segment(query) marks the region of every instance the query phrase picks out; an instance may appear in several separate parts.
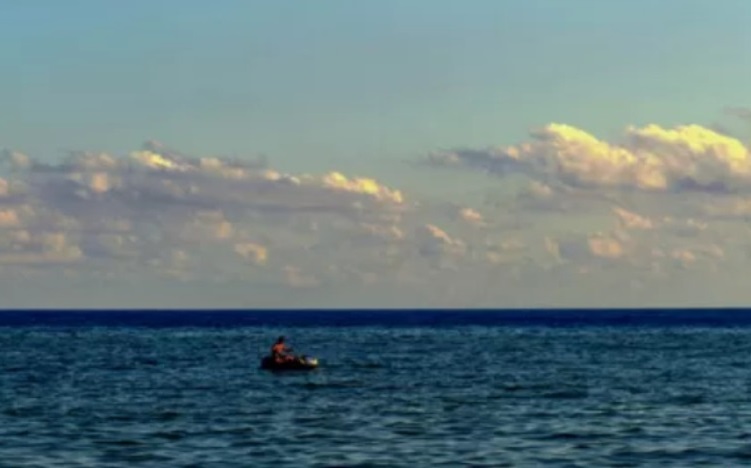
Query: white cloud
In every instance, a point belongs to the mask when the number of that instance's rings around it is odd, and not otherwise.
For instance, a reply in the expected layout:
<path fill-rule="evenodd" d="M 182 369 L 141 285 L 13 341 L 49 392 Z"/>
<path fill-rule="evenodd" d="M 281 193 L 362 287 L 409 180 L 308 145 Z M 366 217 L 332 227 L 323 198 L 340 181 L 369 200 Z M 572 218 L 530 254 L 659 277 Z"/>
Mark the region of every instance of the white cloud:
<path fill-rule="evenodd" d="M 58 163 L 41 163 L 19 153 L 5 152 L 9 169 L 0 180 L 0 279 L 48 273 L 56 278 L 62 273 L 109 279 L 162 276 L 178 282 L 216 284 L 238 281 L 250 288 L 271 285 L 336 294 L 348 291 L 432 291 L 431 304 L 507 304 L 540 303 L 554 297 L 566 297 L 573 305 L 579 295 L 601 297 L 607 293 L 593 284 L 622 288 L 622 298 L 637 285 L 640 292 L 657 290 L 656 282 L 691 274 L 712 274 L 748 258 L 751 248 L 743 221 L 751 212 L 746 195 L 723 193 L 743 190 L 751 179 L 747 171 L 748 150 L 733 139 L 699 127 L 629 129 L 622 143 L 607 143 L 570 126 L 554 124 L 535 134 L 533 141 L 508 148 L 433 155 L 431 162 L 479 168 L 496 174 L 527 173 L 531 178 L 520 192 L 516 184 L 503 185 L 498 203 L 481 204 L 490 197 L 449 200 L 413 198 L 408 191 L 390 187 L 370 177 L 346 175 L 336 170 L 317 174 L 284 174 L 262 162 L 237 160 L 216 156 L 194 158 L 153 143 L 124 156 L 90 152 L 73 153 Z"/>
<path fill-rule="evenodd" d="M 313 239 L 328 236 L 334 239 L 344 226 L 360 224 L 390 242 L 399 238 L 401 229 L 395 224 L 409 207 L 403 194 L 371 178 L 346 176 L 338 172 L 315 175 L 285 175 L 254 161 L 241 161 L 217 157 L 192 158 L 150 142 L 141 150 L 122 156 L 92 152 L 74 152 L 58 163 L 40 163 L 19 152 L 6 151 L 4 157 L 13 170 L 7 179 L 0 179 L 0 218 L 0 265 L 21 264 L 29 266 L 66 263 L 80 266 L 80 273 L 144 268 L 177 277 L 216 274 L 219 279 L 224 273 L 241 276 L 244 267 L 251 273 L 260 267 L 279 268 L 289 260 L 303 261 L 316 254 L 308 248 Z M 311 284 L 303 273 L 291 274 L 295 283 Z M 326 226 L 325 230 L 305 229 L 306 226 Z M 278 255 L 282 263 L 272 264 Z"/>
<path fill-rule="evenodd" d="M 532 141 L 505 148 L 496 148 L 484 150 L 463 150 L 447 153 L 430 155 L 427 161 L 433 165 L 474 167 L 500 175 L 522 172 L 543 182 L 552 180 L 569 186 L 590 188 L 601 187 L 636 189 L 650 191 L 683 190 L 716 190 L 731 191 L 751 188 L 751 152 L 741 141 L 697 125 L 688 125 L 667 129 L 652 124 L 642 128 L 627 127 L 624 142 L 614 143 L 603 141 L 580 129 L 567 125 L 554 123 L 531 133 Z"/>

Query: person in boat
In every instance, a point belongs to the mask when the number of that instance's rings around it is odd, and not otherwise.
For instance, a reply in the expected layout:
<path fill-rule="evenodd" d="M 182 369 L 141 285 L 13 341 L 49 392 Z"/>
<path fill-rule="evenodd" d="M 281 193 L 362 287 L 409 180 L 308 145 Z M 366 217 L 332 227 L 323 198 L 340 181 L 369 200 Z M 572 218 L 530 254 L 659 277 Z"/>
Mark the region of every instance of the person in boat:
<path fill-rule="evenodd" d="M 285 336 L 280 336 L 275 343 L 271 348 L 271 355 L 275 362 L 280 364 L 287 362 L 295 361 L 297 358 L 291 354 L 291 348 L 287 347 L 285 343 Z"/>

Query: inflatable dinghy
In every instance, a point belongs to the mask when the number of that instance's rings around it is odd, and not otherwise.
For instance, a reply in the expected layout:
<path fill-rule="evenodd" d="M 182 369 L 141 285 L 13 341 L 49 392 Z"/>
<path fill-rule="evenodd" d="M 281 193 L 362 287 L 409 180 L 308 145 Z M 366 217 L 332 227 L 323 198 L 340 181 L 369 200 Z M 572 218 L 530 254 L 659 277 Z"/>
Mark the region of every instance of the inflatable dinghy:
<path fill-rule="evenodd" d="M 311 370 L 318 367 L 318 360 L 314 358 L 303 356 L 297 358 L 293 360 L 287 361 L 280 363 L 276 362 L 271 356 L 267 356 L 262 359 L 260 367 L 261 369 L 275 371 L 292 371 Z"/>

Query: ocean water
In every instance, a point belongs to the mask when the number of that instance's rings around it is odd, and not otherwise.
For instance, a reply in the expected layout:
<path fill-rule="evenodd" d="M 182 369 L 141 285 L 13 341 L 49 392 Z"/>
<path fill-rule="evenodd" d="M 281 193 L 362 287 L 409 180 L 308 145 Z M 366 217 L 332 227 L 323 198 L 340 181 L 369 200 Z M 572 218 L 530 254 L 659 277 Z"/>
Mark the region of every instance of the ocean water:
<path fill-rule="evenodd" d="M 0 313 L 0 467 L 192 466 L 196 467 L 419 466 L 735 466 L 751 464 L 751 329 L 748 312 L 673 312 L 647 316 L 648 312 L 587 316 L 587 312 L 562 312 L 452 315 L 406 311 L 387 313 L 343 312 L 291 314 L 191 313 Z M 261 357 L 279 334 L 285 334 L 296 351 L 319 357 L 322 366 L 313 372 L 276 374 L 257 369 Z"/>

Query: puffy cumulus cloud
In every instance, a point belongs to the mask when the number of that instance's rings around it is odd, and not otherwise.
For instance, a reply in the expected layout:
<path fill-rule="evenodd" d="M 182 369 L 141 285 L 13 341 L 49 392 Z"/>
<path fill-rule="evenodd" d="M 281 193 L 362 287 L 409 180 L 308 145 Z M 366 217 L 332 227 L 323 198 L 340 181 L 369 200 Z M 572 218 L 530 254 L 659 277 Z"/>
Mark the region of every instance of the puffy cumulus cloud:
<path fill-rule="evenodd" d="M 372 204 L 388 204 L 394 207 L 406 205 L 405 199 L 401 192 L 382 185 L 374 179 L 356 177 L 351 179 L 336 171 L 318 176 L 305 174 L 299 176 L 285 175 L 256 163 L 221 159 L 217 157 L 194 158 L 172 153 L 161 154 L 151 150 L 141 150 L 124 157 L 118 157 L 107 154 L 82 152 L 73 154 L 59 165 L 30 163 L 28 182 L 64 198 L 96 198 L 108 200 L 117 199 L 124 203 L 176 203 L 205 209 L 233 207 L 263 211 L 308 210 L 339 212 L 367 208 Z"/>
<path fill-rule="evenodd" d="M 10 191 L 10 184 L 4 179 L 0 178 L 0 198 L 8 196 Z"/>
<path fill-rule="evenodd" d="M 672 237 L 669 233 L 660 235 L 659 231 L 640 231 L 636 237 L 624 232 L 615 230 L 610 232 L 600 232 L 578 235 L 567 235 L 551 241 L 551 246 L 557 249 L 554 253 L 560 257 L 560 264 L 575 268 L 579 272 L 597 272 L 616 271 L 643 282 L 658 278 L 674 277 L 680 271 L 691 270 L 712 273 L 729 266 L 725 250 L 710 239 Z"/>
<path fill-rule="evenodd" d="M 478 226 L 481 226 L 485 224 L 484 220 L 481 214 L 477 211 L 471 208 L 466 207 L 462 208 L 458 211 L 458 217 L 467 223 Z"/>
<path fill-rule="evenodd" d="M 235 229 L 230 221 L 227 220 L 224 214 L 221 210 L 199 210 L 187 219 L 185 223 L 179 226 L 174 235 L 187 242 L 194 242 L 198 243 L 210 241 L 215 241 L 222 242 L 233 238 L 235 233 Z"/>
<path fill-rule="evenodd" d="M 554 192 L 552 188 L 548 185 L 537 181 L 532 181 L 519 193 L 518 197 L 528 197 L 537 200 L 548 200 L 554 196 Z"/>
<path fill-rule="evenodd" d="M 707 189 L 717 188 L 730 190 L 741 187 L 747 188 L 751 178 L 751 154 L 746 146 L 738 140 L 697 125 L 680 126 L 674 129 L 664 129 L 656 125 L 650 125 L 642 129 L 629 129 L 628 135 L 631 147 L 636 154 L 644 154 L 646 159 L 660 161 L 665 168 L 661 171 L 671 186 L 683 186 Z"/>
<path fill-rule="evenodd" d="M 322 181 L 324 186 L 328 188 L 369 195 L 379 200 L 389 201 L 400 205 L 404 200 L 401 192 L 382 186 L 372 179 L 366 178 L 358 178 L 350 179 L 338 172 L 332 172 L 323 176 Z"/>
<path fill-rule="evenodd" d="M 751 198 L 742 196 L 740 197 L 725 197 L 712 199 L 702 203 L 698 214 L 714 220 L 737 221 L 745 221 L 751 218 Z"/>
<path fill-rule="evenodd" d="M 246 242 L 242 243 L 234 244 L 234 250 L 239 256 L 255 265 L 262 265 L 266 264 L 268 257 L 268 250 L 263 246 L 259 244 L 251 242 Z"/>
<path fill-rule="evenodd" d="M 493 193 L 462 195 L 450 200 L 413 200 L 413 196 L 374 179 L 332 171 L 315 174 L 287 174 L 269 167 L 266 161 L 247 161 L 217 156 L 191 157 L 153 142 L 123 157 L 99 152 L 74 152 L 56 163 L 43 163 L 16 152 L 4 153 L 5 169 L 0 180 L 0 278 L 4 281 L 28 275 L 89 275 L 95 279 L 136 278 L 145 281 L 154 273 L 177 283 L 243 284 L 254 299 L 270 288 L 301 297 L 336 296 L 353 291 L 382 291 L 396 304 L 400 300 L 389 291 L 433 291 L 430 304 L 476 305 L 485 296 L 487 305 L 506 305 L 494 293 L 516 298 L 543 277 L 551 288 L 563 280 L 572 298 L 593 293 L 592 283 L 615 285 L 639 284 L 647 290 L 651 282 L 677 275 L 717 270 L 721 266 L 751 257 L 747 231 L 736 229 L 730 242 L 725 226 L 742 220 L 751 205 L 742 194 L 724 196 L 712 190 L 672 193 L 667 189 L 713 188 L 711 178 L 742 181 L 743 162 L 736 144 L 697 129 L 663 129 L 647 127 L 630 132 L 623 144 L 605 143 L 575 128 L 557 125 L 542 130 L 532 142 L 505 149 L 434 155 L 433 163 L 478 167 L 498 174 L 520 172 L 533 176 L 531 180 L 516 179 Z M 697 212 L 693 204 L 677 205 L 688 199 L 705 201 L 708 208 Z M 543 300 L 536 286 L 531 299 Z M 679 176 L 679 169 L 693 175 Z"/>
<path fill-rule="evenodd" d="M 682 269 L 698 269 L 702 268 L 711 271 L 716 271 L 719 264 L 726 259 L 726 253 L 724 249 L 716 244 L 711 243 L 707 244 L 698 244 L 679 246 L 673 246 L 665 248 L 654 248 L 651 253 L 652 258 L 656 265 L 658 261 L 663 261 L 666 265 Z"/>
<path fill-rule="evenodd" d="M 143 166 L 151 169 L 160 170 L 179 171 L 184 172 L 190 170 L 191 167 L 165 157 L 157 153 L 151 151 L 145 150 L 143 151 L 136 151 L 131 154 L 131 158 L 135 161 L 137 165 Z"/>
<path fill-rule="evenodd" d="M 488 205 L 483 211 L 491 226 L 496 227 L 498 216 L 515 215 L 524 247 L 509 251 L 487 242 L 482 250 L 484 261 L 500 269 L 554 272 L 558 274 L 623 277 L 625 282 L 649 291 L 651 282 L 677 278 L 688 273 L 715 275 L 741 267 L 751 254 L 751 243 L 745 223 L 751 216 L 751 205 L 745 192 L 751 189 L 751 150 L 737 138 L 697 125 L 685 125 L 671 128 L 649 125 L 640 128 L 628 127 L 620 141 L 605 141 L 570 125 L 552 124 L 532 133 L 531 141 L 503 148 L 460 150 L 429 155 L 427 162 L 432 165 L 480 170 L 496 176 L 523 175 L 526 179 L 508 178 L 497 189 L 499 193 L 515 192 Z M 470 242 L 467 251 L 471 253 L 479 249 Z"/>
<path fill-rule="evenodd" d="M 13 209 L 0 209 L 0 228 L 19 227 L 21 224 L 18 213 Z"/>
<path fill-rule="evenodd" d="M 2 151 L 2 155 L 0 157 L 4 162 L 9 164 L 12 169 L 20 170 L 27 169 L 31 166 L 31 160 L 28 155 L 19 151 L 15 151 L 7 149 Z"/>
<path fill-rule="evenodd" d="M 620 258 L 624 255 L 625 251 L 623 243 L 617 239 L 601 234 L 590 236 L 587 240 L 588 248 L 592 255 L 603 258 L 609 258 L 613 259 Z"/>
<path fill-rule="evenodd" d="M 532 180 L 519 189 L 514 196 L 514 208 L 527 211 L 532 210 L 550 213 L 569 211 L 572 207 L 572 201 L 566 192 L 560 189 L 556 189 L 545 183 L 536 180 Z"/>
<path fill-rule="evenodd" d="M 32 233 L 26 230 L 17 230 L 3 236 L 0 242 L 0 266 L 17 265 L 28 265 L 49 266 L 59 264 L 70 264 L 80 262 L 83 258 L 82 250 L 75 240 L 63 232 L 52 232 Z"/>
<path fill-rule="evenodd" d="M 608 260 L 618 260 L 624 258 L 629 252 L 629 247 L 625 239 L 619 237 L 613 233 L 604 233 L 599 232 L 586 235 L 563 236 L 559 239 L 546 238 L 546 249 L 557 259 L 564 261 L 568 261 L 579 262 L 583 260 L 599 259 Z"/>
<path fill-rule="evenodd" d="M 623 142 L 612 143 L 601 140 L 582 130 L 568 125 L 553 123 L 531 133 L 532 141 L 505 148 L 493 148 L 485 150 L 464 150 L 428 155 L 427 162 L 434 165 L 475 167 L 498 175 L 521 172 L 545 183 L 552 181 L 575 187 L 593 188 L 598 187 L 638 189 L 648 191 L 687 190 L 714 190 L 731 191 L 751 188 L 751 151 L 742 142 L 734 138 L 697 125 L 688 125 L 667 129 L 652 124 L 642 128 L 628 127 Z"/>
<path fill-rule="evenodd" d="M 426 224 L 417 228 L 415 234 L 419 251 L 423 255 L 428 256 L 449 254 L 454 255 L 460 255 L 465 252 L 466 246 L 464 242 L 458 239 L 452 237 L 442 229 L 432 224 Z"/>
<path fill-rule="evenodd" d="M 614 207 L 613 212 L 617 215 L 620 226 L 625 229 L 633 229 L 650 230 L 655 227 L 655 223 L 650 219 L 633 212 L 624 209 L 619 207 Z"/>
<path fill-rule="evenodd" d="M 676 245 L 688 241 L 693 243 L 700 242 L 710 242 L 713 236 L 722 234 L 718 231 L 714 230 L 707 221 L 691 217 L 662 216 L 658 217 L 649 217 L 615 206 L 612 210 L 616 218 L 616 223 L 612 232 L 620 239 L 631 240 L 638 240 L 645 244 L 645 248 L 650 245 L 657 246 Z"/>
<path fill-rule="evenodd" d="M 538 211 L 544 214 L 550 215 L 598 210 L 602 211 L 618 200 L 607 193 L 597 192 L 558 184 L 554 185 L 532 180 L 518 190 L 514 196 L 512 208 L 524 211 Z"/>
<path fill-rule="evenodd" d="M 528 247 L 522 240 L 511 238 L 498 241 L 486 241 L 484 255 L 487 262 L 495 265 L 524 264 L 528 254 Z"/>
<path fill-rule="evenodd" d="M 333 244 L 359 226 L 361 237 L 380 237 L 386 244 L 402 240 L 401 216 L 411 207 L 403 193 L 368 177 L 349 177 L 339 172 L 294 175 L 284 174 L 269 168 L 265 161 L 243 160 L 215 156 L 191 157 L 151 141 L 138 150 L 122 156 L 99 152 L 74 151 L 56 163 L 36 161 L 23 153 L 5 150 L 2 158 L 9 170 L 0 181 L 0 266 L 19 265 L 27 266 L 65 264 L 79 267 L 79 271 L 101 276 L 116 271 L 160 272 L 170 277 L 183 279 L 200 277 L 273 278 L 284 265 L 308 265 L 316 259 L 332 254 L 315 249 L 326 242 Z M 298 284 L 313 284 L 303 272 L 287 271 L 280 281 Z"/>

